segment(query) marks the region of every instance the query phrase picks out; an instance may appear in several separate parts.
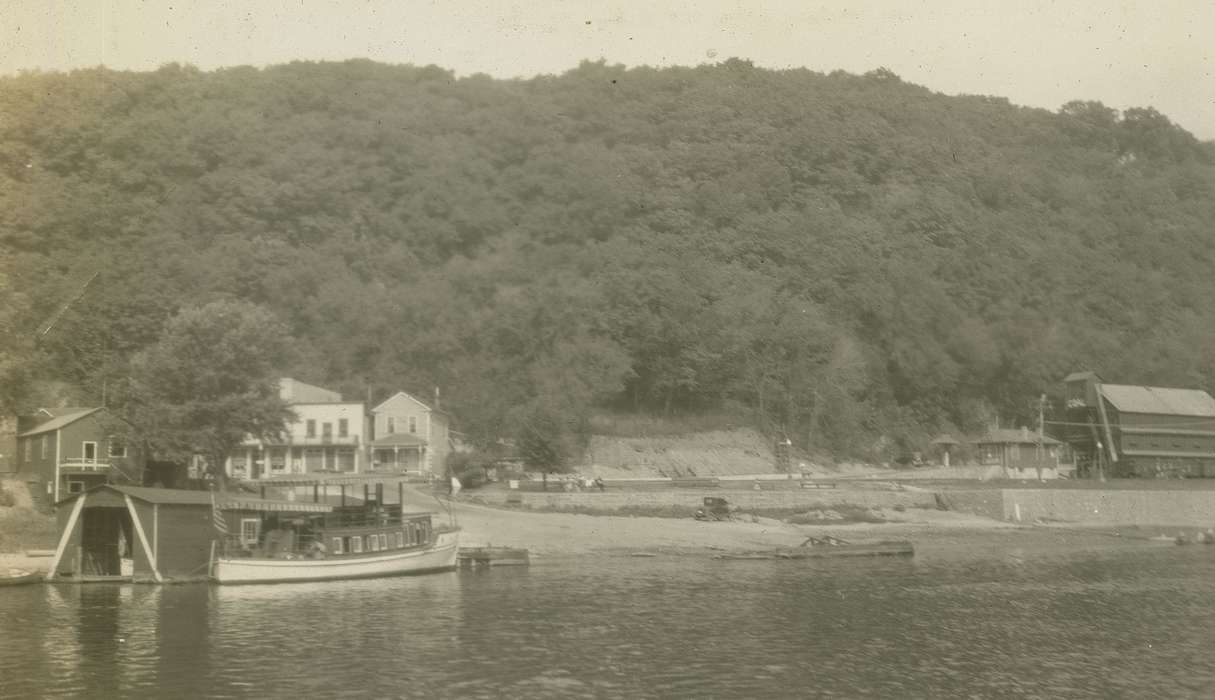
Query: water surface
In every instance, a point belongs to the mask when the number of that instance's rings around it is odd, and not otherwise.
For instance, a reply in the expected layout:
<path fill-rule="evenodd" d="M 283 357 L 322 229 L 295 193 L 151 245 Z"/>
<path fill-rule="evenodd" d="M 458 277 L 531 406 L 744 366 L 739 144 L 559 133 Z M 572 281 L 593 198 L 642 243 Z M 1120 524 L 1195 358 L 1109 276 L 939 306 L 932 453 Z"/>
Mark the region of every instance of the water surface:
<path fill-rule="evenodd" d="M 707 556 L 571 558 L 539 561 L 529 569 L 499 569 L 369 581 L 263 586 L 53 585 L 0 589 L 0 697 L 209 698 L 451 697 L 456 698 L 656 697 L 995 698 L 1215 697 L 1215 547 L 1057 547 L 1004 537 L 978 548 L 926 547 L 915 559 L 722 561 Z"/>

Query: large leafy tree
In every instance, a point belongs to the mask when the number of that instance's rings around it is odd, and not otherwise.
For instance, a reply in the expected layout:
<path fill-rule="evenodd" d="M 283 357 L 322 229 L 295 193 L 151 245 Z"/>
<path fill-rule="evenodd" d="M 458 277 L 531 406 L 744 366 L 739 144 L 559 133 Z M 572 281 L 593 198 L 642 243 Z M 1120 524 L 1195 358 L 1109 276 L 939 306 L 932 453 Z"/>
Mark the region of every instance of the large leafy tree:
<path fill-rule="evenodd" d="M 210 471 L 221 486 L 225 483 L 223 464 L 234 449 L 249 435 L 267 438 L 279 435 L 294 414 L 278 394 L 277 371 L 290 356 L 291 339 L 283 325 L 269 311 L 247 302 L 223 300 L 184 309 L 169 321 L 160 340 L 135 358 L 128 417 L 133 432 L 156 457 L 184 460 L 197 453 L 205 457 Z"/>

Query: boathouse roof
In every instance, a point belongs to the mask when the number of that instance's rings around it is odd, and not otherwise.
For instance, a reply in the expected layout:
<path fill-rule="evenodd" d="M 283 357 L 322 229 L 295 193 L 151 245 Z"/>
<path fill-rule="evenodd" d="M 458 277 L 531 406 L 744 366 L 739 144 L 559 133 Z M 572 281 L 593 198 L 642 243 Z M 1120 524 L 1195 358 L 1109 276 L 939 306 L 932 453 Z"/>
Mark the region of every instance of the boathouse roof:
<path fill-rule="evenodd" d="M 1175 415 L 1209 417 L 1215 417 L 1215 399 L 1203 390 L 1103 384 L 1100 389 L 1106 399 L 1118 410 L 1125 413 L 1140 413 L 1160 415 Z"/>

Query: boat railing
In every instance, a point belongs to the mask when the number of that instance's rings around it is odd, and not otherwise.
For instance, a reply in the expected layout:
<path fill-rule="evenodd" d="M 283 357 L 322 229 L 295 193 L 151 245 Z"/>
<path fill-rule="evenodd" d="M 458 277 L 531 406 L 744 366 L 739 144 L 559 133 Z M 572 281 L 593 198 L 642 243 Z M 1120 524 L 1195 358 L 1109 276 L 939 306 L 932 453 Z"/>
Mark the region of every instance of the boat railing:
<path fill-rule="evenodd" d="M 227 536 L 217 542 L 217 555 L 223 558 L 288 559 L 311 558 L 322 558 L 325 553 L 320 537 L 314 534 L 300 534 L 290 530 L 272 530 L 257 541 L 251 541 L 238 536 Z"/>
<path fill-rule="evenodd" d="M 323 523 L 326 528 L 380 527 L 402 524 L 403 520 L 401 505 L 395 504 L 343 507 L 339 507 L 324 516 Z"/>

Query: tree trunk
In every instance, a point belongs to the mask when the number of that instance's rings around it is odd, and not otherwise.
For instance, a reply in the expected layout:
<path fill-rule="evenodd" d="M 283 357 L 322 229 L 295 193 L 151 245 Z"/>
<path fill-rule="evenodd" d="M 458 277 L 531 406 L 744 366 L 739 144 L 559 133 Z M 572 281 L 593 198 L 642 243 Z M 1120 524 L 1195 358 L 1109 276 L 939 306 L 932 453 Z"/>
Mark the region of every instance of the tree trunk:
<path fill-rule="evenodd" d="M 218 455 L 208 454 L 207 457 L 208 462 L 207 469 L 213 477 L 216 486 L 216 490 L 222 493 L 227 491 L 229 486 L 229 481 L 225 470 L 225 466 L 227 459 L 227 455 Z"/>

